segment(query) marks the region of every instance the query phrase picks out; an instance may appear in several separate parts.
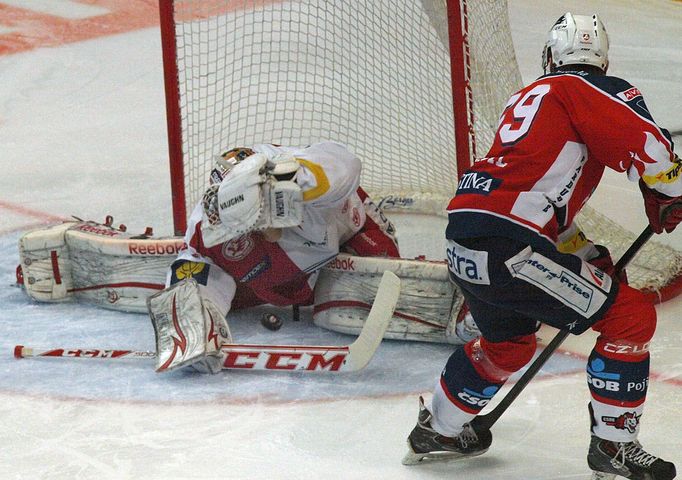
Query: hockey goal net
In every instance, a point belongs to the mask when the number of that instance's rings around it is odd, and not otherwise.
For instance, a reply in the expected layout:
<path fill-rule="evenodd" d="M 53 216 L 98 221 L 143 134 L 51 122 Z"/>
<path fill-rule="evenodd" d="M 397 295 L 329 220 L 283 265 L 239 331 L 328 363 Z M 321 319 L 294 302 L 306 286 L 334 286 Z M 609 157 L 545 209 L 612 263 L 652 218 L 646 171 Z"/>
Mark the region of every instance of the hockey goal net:
<path fill-rule="evenodd" d="M 262 0 L 160 0 L 160 6 L 175 229 L 180 235 L 184 230 L 188 214 L 204 192 L 215 155 L 228 148 L 259 143 L 302 145 L 329 138 L 347 144 L 363 161 L 362 185 L 383 207 L 442 214 L 455 188 L 457 177 L 476 155 L 484 155 L 491 144 L 500 111 L 510 95 L 522 85 L 514 54 L 505 0 L 362 0 L 343 2 L 324 0 L 288 1 Z M 633 284 L 668 297 L 682 290 L 682 253 L 659 244 L 647 246 L 628 271 Z M 635 236 L 589 208 L 581 222 L 590 237 L 609 246 L 616 257 L 623 253 Z"/>

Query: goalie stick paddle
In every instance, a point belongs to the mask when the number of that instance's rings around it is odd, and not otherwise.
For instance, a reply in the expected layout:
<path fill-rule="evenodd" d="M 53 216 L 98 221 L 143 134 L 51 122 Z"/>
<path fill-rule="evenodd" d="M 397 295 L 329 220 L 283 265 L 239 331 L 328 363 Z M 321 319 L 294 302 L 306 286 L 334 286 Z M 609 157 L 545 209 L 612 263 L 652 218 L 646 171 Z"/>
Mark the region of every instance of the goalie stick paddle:
<path fill-rule="evenodd" d="M 352 372 L 365 368 L 374 355 L 382 339 L 395 308 L 400 294 L 400 279 L 390 271 L 386 271 L 383 275 L 375 298 L 366 321 L 357 339 L 349 345 L 343 346 L 272 345 L 250 344 L 222 344 L 221 349 L 225 356 L 224 369 L 240 369 L 282 371 Z M 59 348 L 41 350 L 17 344 L 14 348 L 14 357 L 19 358 L 39 357 L 58 358 L 138 359 L 156 357 L 156 352 L 144 351 L 107 349 Z"/>
<path fill-rule="evenodd" d="M 565 340 L 570 333 L 566 330 L 560 330 L 559 332 L 538 356 L 514 385 L 507 394 L 489 413 L 475 417 L 472 423 L 474 430 L 479 432 L 485 430 L 489 430 L 508 408 L 539 371 L 546 362 Z M 618 275 L 634 257 L 642 247 L 652 236 L 654 232 L 650 226 L 647 226 L 614 266 L 614 276 Z"/>

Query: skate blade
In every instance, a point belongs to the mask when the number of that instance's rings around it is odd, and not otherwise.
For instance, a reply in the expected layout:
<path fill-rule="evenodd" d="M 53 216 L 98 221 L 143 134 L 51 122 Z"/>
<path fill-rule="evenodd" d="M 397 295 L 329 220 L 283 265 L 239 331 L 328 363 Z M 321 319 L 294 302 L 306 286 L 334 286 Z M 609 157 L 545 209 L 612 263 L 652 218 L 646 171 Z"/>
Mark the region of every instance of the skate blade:
<path fill-rule="evenodd" d="M 402 464 L 408 466 L 415 465 L 425 461 L 429 463 L 434 462 L 454 461 L 461 460 L 481 455 L 487 451 L 487 449 L 471 454 L 464 454 L 456 452 L 442 451 L 423 453 L 415 453 L 408 440 L 408 451 L 402 460 Z"/>
<path fill-rule="evenodd" d="M 617 476 L 616 474 L 593 471 L 592 474 L 591 480 L 614 480 L 618 477 Z"/>

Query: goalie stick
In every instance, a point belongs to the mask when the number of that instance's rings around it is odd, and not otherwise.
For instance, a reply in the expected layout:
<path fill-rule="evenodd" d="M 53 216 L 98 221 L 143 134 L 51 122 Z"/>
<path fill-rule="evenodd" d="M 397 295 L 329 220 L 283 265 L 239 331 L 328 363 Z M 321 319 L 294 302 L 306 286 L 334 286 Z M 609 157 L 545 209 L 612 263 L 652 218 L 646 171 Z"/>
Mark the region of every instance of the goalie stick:
<path fill-rule="evenodd" d="M 386 271 L 383 275 L 375 298 L 365 324 L 357 339 L 349 345 L 343 346 L 272 345 L 252 344 L 222 344 L 221 351 L 225 354 L 224 369 L 237 369 L 291 371 L 353 372 L 363 369 L 375 354 L 394 311 L 400 292 L 400 279 L 390 271 Z M 110 349 L 58 348 L 42 350 L 17 344 L 14 348 L 14 357 L 19 358 L 41 357 L 56 358 L 139 359 L 156 357 L 156 353 L 149 351 L 121 350 Z"/>

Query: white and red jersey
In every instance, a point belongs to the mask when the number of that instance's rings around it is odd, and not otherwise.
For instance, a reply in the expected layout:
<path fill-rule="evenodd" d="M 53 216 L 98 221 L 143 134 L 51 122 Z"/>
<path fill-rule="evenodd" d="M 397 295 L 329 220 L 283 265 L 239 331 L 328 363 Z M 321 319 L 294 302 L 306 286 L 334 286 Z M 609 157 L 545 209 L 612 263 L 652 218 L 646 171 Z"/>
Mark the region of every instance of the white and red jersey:
<path fill-rule="evenodd" d="M 263 303 L 278 305 L 306 304 L 312 302 L 312 293 L 319 269 L 339 253 L 340 246 L 349 241 L 369 223 L 375 225 L 368 216 L 367 203 L 359 186 L 361 167 L 360 160 L 342 145 L 334 142 L 323 142 L 303 147 L 287 147 L 264 144 L 250 147 L 256 152 L 272 157 L 281 153 L 289 153 L 297 159 L 301 166 L 294 180 L 302 188 L 303 204 L 303 220 L 299 227 L 284 228 L 278 241 L 268 241 L 261 232 L 256 231 L 208 248 L 203 243 L 201 230 L 202 204 L 197 205 L 190 218 L 185 240 L 189 248 L 180 254 L 179 259 L 208 263 L 218 266 L 235 280 L 238 294 L 233 303 L 233 309 Z"/>
<path fill-rule="evenodd" d="M 672 197 L 682 196 L 682 174 L 679 164 L 674 163 L 673 145 L 668 132 L 659 128 L 653 120 L 638 89 L 620 78 L 576 72 L 557 72 L 540 78 L 511 97 L 501 116 L 493 145 L 485 158 L 478 159 L 460 178 L 456 194 L 448 206 L 450 216 L 447 237 L 451 239 L 491 235 L 512 237 L 532 244 L 543 239 L 556 243 L 559 233 L 570 225 L 599 183 L 606 167 L 626 173 L 631 181 L 643 180 L 651 189 Z"/>

